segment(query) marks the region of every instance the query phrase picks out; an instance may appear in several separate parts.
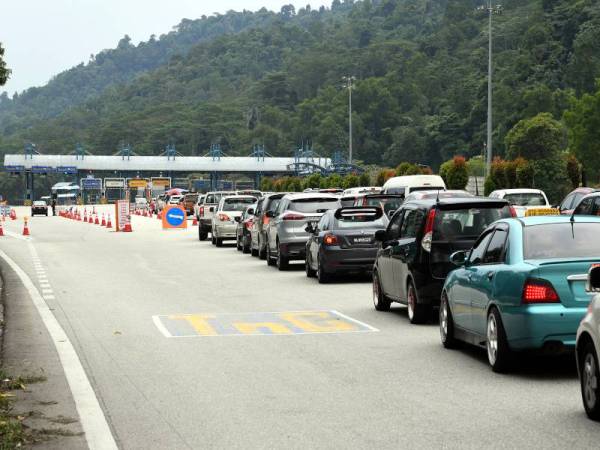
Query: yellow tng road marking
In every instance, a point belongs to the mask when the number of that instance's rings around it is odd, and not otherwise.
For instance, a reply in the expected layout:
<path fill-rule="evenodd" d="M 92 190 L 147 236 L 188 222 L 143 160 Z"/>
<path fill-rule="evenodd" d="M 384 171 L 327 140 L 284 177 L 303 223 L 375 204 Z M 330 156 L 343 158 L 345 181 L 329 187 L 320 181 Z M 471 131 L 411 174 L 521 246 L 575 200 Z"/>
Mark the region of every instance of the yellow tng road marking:
<path fill-rule="evenodd" d="M 174 320 L 184 320 L 188 322 L 194 329 L 199 335 L 217 335 L 217 332 L 213 328 L 207 321 L 207 319 L 211 319 L 215 317 L 214 315 L 173 315 L 168 318 Z"/>
<path fill-rule="evenodd" d="M 237 322 L 232 325 L 243 334 L 253 334 L 262 333 L 261 328 L 265 328 L 269 329 L 272 333 L 277 334 L 292 334 L 292 331 L 284 325 L 282 324 L 271 322 L 245 323 L 246 322 Z"/>
<path fill-rule="evenodd" d="M 332 319 L 332 315 L 328 312 L 301 312 L 299 313 L 284 313 L 280 314 L 281 318 L 306 331 L 311 332 L 324 332 L 347 331 L 354 330 L 355 326 L 352 324 L 338 319 L 336 320 L 321 320 L 320 325 L 314 321 L 308 321 L 311 319 Z"/>

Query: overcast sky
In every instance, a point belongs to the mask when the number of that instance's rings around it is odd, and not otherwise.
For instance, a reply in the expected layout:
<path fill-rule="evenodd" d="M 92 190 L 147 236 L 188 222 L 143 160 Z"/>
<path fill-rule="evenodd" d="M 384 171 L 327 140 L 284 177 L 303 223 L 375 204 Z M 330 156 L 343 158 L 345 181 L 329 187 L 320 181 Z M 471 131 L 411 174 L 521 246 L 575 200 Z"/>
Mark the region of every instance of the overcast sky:
<path fill-rule="evenodd" d="M 140 40 L 147 40 L 152 33 L 158 35 L 168 32 L 184 18 L 194 19 L 217 12 L 224 13 L 229 10 L 257 10 L 263 7 L 277 11 L 285 4 L 294 4 L 297 9 L 308 4 L 313 8 L 330 5 L 330 0 L 118 0 L 0 0 L 0 39 L 6 51 L 5 59 L 12 72 L 11 78 L 0 91 L 7 90 L 11 96 L 16 91 L 21 91 L 29 87 L 43 85 L 54 75 L 77 64 L 88 61 L 90 54 L 96 54 L 103 49 L 116 47 L 117 41 L 127 33 L 136 45 Z"/>

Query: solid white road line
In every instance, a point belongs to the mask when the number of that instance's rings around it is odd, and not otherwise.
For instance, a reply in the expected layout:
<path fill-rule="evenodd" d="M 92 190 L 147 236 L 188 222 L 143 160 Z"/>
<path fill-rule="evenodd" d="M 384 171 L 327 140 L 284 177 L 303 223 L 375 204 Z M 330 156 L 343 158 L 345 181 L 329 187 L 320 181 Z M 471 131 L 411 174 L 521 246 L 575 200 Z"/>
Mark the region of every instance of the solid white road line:
<path fill-rule="evenodd" d="M 0 255 L 16 273 L 27 290 L 54 344 L 62 364 L 79 416 L 88 446 L 92 450 L 112 450 L 118 448 L 97 398 L 71 342 L 29 277 L 6 253 L 0 250 Z M 35 252 L 33 244 L 29 241 L 30 251 Z"/>

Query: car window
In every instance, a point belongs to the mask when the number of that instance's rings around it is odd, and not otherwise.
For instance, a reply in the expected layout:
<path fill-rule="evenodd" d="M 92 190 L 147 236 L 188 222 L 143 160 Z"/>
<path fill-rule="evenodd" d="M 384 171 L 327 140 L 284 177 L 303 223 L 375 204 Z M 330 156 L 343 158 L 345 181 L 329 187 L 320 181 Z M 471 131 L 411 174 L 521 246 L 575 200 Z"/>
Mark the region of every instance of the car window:
<path fill-rule="evenodd" d="M 212 195 L 208 195 L 206 198 L 205 203 L 215 203 L 214 198 L 214 196 Z"/>
<path fill-rule="evenodd" d="M 575 209 L 574 214 L 581 215 L 591 215 L 594 204 L 594 199 L 592 196 L 591 198 L 587 198 L 582 201 L 581 202 Z"/>
<path fill-rule="evenodd" d="M 339 200 L 326 197 L 328 198 L 317 198 L 312 197 L 308 198 L 294 199 L 290 204 L 289 209 L 295 211 L 308 214 L 313 213 L 325 212 L 325 211 L 339 207 Z"/>
<path fill-rule="evenodd" d="M 264 202 L 264 198 L 258 199 L 255 211 L 255 215 L 258 216 L 262 213 L 262 206 Z"/>
<path fill-rule="evenodd" d="M 512 205 L 521 206 L 542 206 L 546 205 L 546 201 L 544 197 L 541 193 L 513 193 L 505 195 L 504 199 L 509 201 Z"/>
<path fill-rule="evenodd" d="M 491 232 L 487 233 L 478 240 L 475 245 L 471 251 L 469 258 L 469 264 L 474 265 L 481 264 L 487 246 L 492 236 Z"/>
<path fill-rule="evenodd" d="M 596 239 L 600 231 L 600 222 L 583 222 L 583 217 L 571 223 L 555 223 L 526 226 L 524 234 L 524 259 L 583 258 L 597 258 L 600 253 L 600 240 Z"/>
<path fill-rule="evenodd" d="M 423 214 L 420 209 L 407 210 L 404 216 L 401 227 L 400 232 L 400 239 L 415 238 L 417 235 L 417 233 L 422 221 Z"/>
<path fill-rule="evenodd" d="M 329 218 L 327 214 L 326 214 L 322 216 L 318 224 L 318 228 L 321 232 L 322 231 L 328 230 L 328 226 Z"/>
<path fill-rule="evenodd" d="M 390 223 L 387 231 L 388 239 L 393 240 L 398 239 L 400 235 L 400 227 L 402 220 L 402 218 L 406 211 L 401 211 L 394 215 Z"/>
<path fill-rule="evenodd" d="M 506 230 L 497 229 L 494 233 L 491 239 L 488 247 L 485 253 L 483 260 L 483 264 L 492 264 L 499 263 L 503 262 L 505 253 L 504 251 L 506 240 L 508 234 Z"/>
<path fill-rule="evenodd" d="M 574 194 L 570 194 L 565 198 L 560 206 L 559 210 L 567 210 L 572 208 L 573 204 Z"/>

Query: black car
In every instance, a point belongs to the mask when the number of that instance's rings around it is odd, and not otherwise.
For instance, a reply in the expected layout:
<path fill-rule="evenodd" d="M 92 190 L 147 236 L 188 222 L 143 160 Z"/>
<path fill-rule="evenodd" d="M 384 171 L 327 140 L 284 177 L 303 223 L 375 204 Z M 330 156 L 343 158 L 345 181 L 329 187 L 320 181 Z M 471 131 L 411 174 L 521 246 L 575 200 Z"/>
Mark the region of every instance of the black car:
<path fill-rule="evenodd" d="M 357 197 L 353 206 L 376 206 L 381 208 L 386 216 L 391 217 L 397 209 L 399 209 L 404 202 L 405 196 L 401 194 L 368 194 Z"/>
<path fill-rule="evenodd" d="M 37 200 L 39 201 L 34 201 L 31 207 L 31 215 L 32 217 L 37 214 L 38 215 L 48 215 L 48 206 L 45 201 L 41 200 Z"/>
<path fill-rule="evenodd" d="M 312 233 L 306 245 L 305 269 L 307 277 L 317 276 L 319 283 L 327 283 L 333 275 L 353 273 L 370 273 L 377 254 L 378 244 L 375 239 L 376 230 L 385 230 L 388 221 L 380 207 L 343 207 L 336 210 L 330 210 L 324 214 L 316 225 L 308 224 L 305 231 Z"/>
<path fill-rule="evenodd" d="M 255 216 L 254 216 L 256 205 L 255 203 L 245 209 L 241 216 L 235 217 L 235 221 L 237 222 L 236 235 L 236 247 L 238 251 L 242 251 L 244 253 L 250 253 L 251 234 L 251 230 Z"/>
<path fill-rule="evenodd" d="M 433 308 L 439 306 L 441 292 L 445 279 L 449 272 L 455 268 L 448 257 L 456 251 L 470 249 L 487 226 L 499 219 L 514 216 L 509 204 L 506 200 L 477 197 L 466 198 L 429 199 L 417 200 L 405 202 L 392 218 L 386 230 L 378 231 L 375 238 L 381 242 L 373 270 L 373 299 L 376 310 L 383 311 L 389 310 L 391 302 L 397 302 L 408 305 L 408 316 L 411 323 L 423 323 L 430 317 Z"/>
<path fill-rule="evenodd" d="M 270 211 L 275 211 L 281 199 L 286 193 L 275 193 L 266 195 L 258 199 L 255 211 L 255 219 L 254 219 L 251 231 L 251 244 L 250 249 L 253 256 L 257 256 L 261 259 L 266 259 L 266 240 L 265 225 L 267 225 L 270 219 L 266 214 Z"/>

